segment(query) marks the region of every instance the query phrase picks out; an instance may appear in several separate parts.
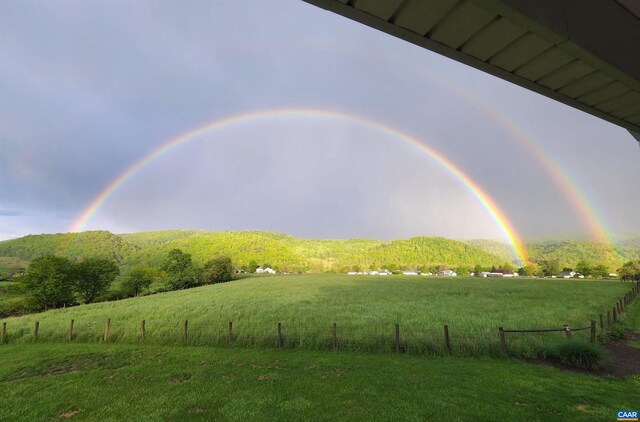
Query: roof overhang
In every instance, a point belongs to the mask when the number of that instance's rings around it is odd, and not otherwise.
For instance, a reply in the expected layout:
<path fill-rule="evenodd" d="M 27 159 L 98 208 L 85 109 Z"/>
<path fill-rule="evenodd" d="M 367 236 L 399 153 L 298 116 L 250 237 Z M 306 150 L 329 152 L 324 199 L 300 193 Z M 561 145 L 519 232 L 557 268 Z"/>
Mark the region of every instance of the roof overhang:
<path fill-rule="evenodd" d="M 303 0 L 309 3 L 331 11 L 476 68 L 618 125 L 636 134 L 640 134 L 640 0 Z"/>

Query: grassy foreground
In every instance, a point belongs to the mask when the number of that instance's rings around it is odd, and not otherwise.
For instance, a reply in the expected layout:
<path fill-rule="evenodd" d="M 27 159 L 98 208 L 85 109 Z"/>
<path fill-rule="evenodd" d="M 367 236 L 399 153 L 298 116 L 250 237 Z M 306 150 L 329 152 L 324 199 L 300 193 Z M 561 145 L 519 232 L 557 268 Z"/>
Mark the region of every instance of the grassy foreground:
<path fill-rule="evenodd" d="M 42 420 L 71 417 L 75 420 L 260 420 L 596 420 L 613 421 L 617 409 L 636 409 L 639 403 L 640 377 L 631 377 L 621 380 L 564 372 L 545 366 L 536 366 L 513 360 L 498 360 L 486 358 L 428 358 L 404 355 L 364 354 L 337 352 L 235 350 L 199 347 L 69 344 L 23 345 L 0 346 L 0 396 L 3 404 L 0 420 Z"/>
<path fill-rule="evenodd" d="M 402 349 L 408 353 L 444 355 L 443 325 L 448 323 L 453 351 L 456 355 L 492 355 L 500 352 L 497 328 L 551 328 L 568 324 L 572 327 L 584 326 L 611 307 L 631 286 L 626 283 L 608 281 L 456 278 L 336 276 L 274 276 L 249 278 L 229 283 L 113 302 L 107 302 L 6 319 L 9 343 L 32 343 L 35 322 L 39 321 L 39 342 L 68 342 L 70 320 L 74 319 L 75 342 L 101 342 L 106 319 L 111 318 L 111 342 L 135 344 L 139 342 L 141 320 L 146 320 L 147 344 L 178 344 L 182 342 L 184 320 L 189 320 L 188 344 L 227 346 L 228 321 L 234 321 L 234 346 L 275 347 L 277 322 L 283 322 L 284 347 L 315 350 L 331 348 L 331 324 L 336 322 L 339 348 L 343 350 L 392 352 L 394 337 L 394 323 L 400 324 Z M 507 341 L 512 352 L 523 355 L 534 355 L 563 333 L 508 335 Z M 576 336 L 588 336 L 588 331 L 582 331 Z"/>

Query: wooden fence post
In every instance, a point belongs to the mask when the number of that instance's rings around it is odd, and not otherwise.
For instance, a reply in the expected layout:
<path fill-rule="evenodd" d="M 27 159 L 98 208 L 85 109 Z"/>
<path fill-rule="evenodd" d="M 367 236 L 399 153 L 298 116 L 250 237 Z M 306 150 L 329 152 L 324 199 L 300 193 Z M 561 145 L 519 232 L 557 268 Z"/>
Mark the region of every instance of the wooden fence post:
<path fill-rule="evenodd" d="M 400 352 L 400 328 L 399 324 L 395 324 L 395 352 L 398 353 Z"/>
<path fill-rule="evenodd" d="M 229 321 L 228 326 L 228 343 L 231 344 L 233 343 L 233 322 L 231 321 Z"/>
<path fill-rule="evenodd" d="M 144 320 L 142 320 L 141 325 L 141 339 L 144 343 L 145 340 L 146 334 L 146 321 Z"/>
<path fill-rule="evenodd" d="M 445 346 L 445 350 L 447 355 L 451 355 L 451 349 L 450 342 L 448 325 L 444 325 L 444 332 Z"/>
<path fill-rule="evenodd" d="M 617 320 L 617 314 L 616 307 L 613 307 L 612 309 L 613 319 L 614 324 Z"/>
<path fill-rule="evenodd" d="M 277 328 L 278 342 L 278 348 L 282 348 L 283 346 L 283 341 L 281 327 L 281 322 L 278 322 Z"/>
<path fill-rule="evenodd" d="M 596 322 L 595 320 L 591 320 L 591 343 L 595 343 L 596 337 Z"/>
<path fill-rule="evenodd" d="M 184 326 L 183 341 L 186 342 L 188 341 L 188 320 L 185 320 L 184 322 Z"/>
<path fill-rule="evenodd" d="M 3 322 L 2 332 L 0 340 L 0 344 L 4 344 L 6 342 L 7 338 L 7 323 L 5 322 Z"/>
<path fill-rule="evenodd" d="M 69 336 L 69 341 L 72 341 L 74 337 L 74 319 L 71 319 L 70 323 Z"/>
<path fill-rule="evenodd" d="M 599 314 L 600 326 L 601 331 L 605 330 L 604 329 L 604 319 L 603 314 Z"/>
<path fill-rule="evenodd" d="M 624 307 L 623 300 L 621 299 L 618 301 L 620 305 L 620 312 L 621 314 L 624 310 Z"/>
<path fill-rule="evenodd" d="M 110 334 L 110 317 L 106 322 L 104 336 L 104 342 L 107 343 L 108 343 Z"/>
<path fill-rule="evenodd" d="M 611 318 L 611 311 L 609 310 L 607 310 L 607 326 L 610 326 L 612 321 Z"/>
<path fill-rule="evenodd" d="M 36 321 L 34 325 L 34 341 L 37 341 L 39 332 L 39 321 Z"/>
<path fill-rule="evenodd" d="M 505 335 L 503 327 L 499 327 L 499 331 L 501 347 L 502 351 L 506 354 L 507 353 L 507 349 Z"/>
<path fill-rule="evenodd" d="M 337 326 L 335 322 L 334 322 L 332 326 L 332 344 L 334 349 L 338 348 L 337 347 Z"/>

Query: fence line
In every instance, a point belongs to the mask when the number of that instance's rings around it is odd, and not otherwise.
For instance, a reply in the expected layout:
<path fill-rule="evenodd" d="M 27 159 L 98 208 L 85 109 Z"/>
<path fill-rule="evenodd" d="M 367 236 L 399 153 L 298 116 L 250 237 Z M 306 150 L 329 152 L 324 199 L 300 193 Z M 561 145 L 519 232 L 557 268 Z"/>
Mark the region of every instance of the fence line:
<path fill-rule="evenodd" d="M 505 333 L 532 333 L 565 332 L 567 337 L 571 340 L 573 332 L 590 330 L 590 340 L 593 344 L 596 340 L 596 320 L 591 320 L 589 326 L 570 328 L 568 324 L 560 328 L 511 329 L 498 328 L 500 344 L 500 348 L 503 353 L 508 353 Z M 625 294 L 623 298 L 616 300 L 615 306 L 611 308 L 613 316 L 613 324 L 611 317 L 611 312 L 607 309 L 607 317 L 605 325 L 604 313 L 599 313 L 600 331 L 603 332 L 616 323 L 617 319 L 640 293 L 640 283 L 634 283 L 632 289 Z M 400 324 L 394 323 L 392 349 L 397 353 L 403 351 L 400 333 Z M 338 350 L 339 344 L 337 330 L 337 323 L 334 322 L 330 327 L 330 348 Z M 444 350 L 446 355 L 452 355 L 451 339 L 449 333 L 449 325 L 444 325 Z M 277 348 L 285 348 L 285 338 L 283 334 L 283 322 L 277 322 Z M 0 345 L 9 343 L 9 334 L 7 326 L 7 322 L 3 322 L 0 340 Z M 110 338 L 111 324 L 111 318 L 107 318 L 102 339 L 104 343 L 108 343 Z M 233 321 L 229 321 L 227 339 L 228 345 L 233 345 L 235 338 L 233 328 Z M 75 325 L 75 320 L 71 318 L 68 333 L 68 341 L 72 341 L 76 338 Z M 146 320 L 141 320 L 139 340 L 145 342 L 147 335 Z M 41 336 L 40 321 L 35 321 L 32 339 L 36 342 Z M 184 319 L 182 338 L 184 343 L 188 343 L 189 339 L 188 320 Z"/>

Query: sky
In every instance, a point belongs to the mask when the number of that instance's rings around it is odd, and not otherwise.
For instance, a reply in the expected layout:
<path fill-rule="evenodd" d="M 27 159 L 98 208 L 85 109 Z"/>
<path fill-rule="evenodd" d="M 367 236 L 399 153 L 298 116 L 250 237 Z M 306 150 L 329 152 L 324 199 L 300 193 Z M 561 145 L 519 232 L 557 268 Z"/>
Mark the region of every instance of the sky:
<path fill-rule="evenodd" d="M 438 154 L 482 189 L 522 239 L 592 238 L 595 229 L 615 235 L 640 233 L 640 148 L 626 130 L 391 36 L 297 0 L 77 1 L 1 0 L 0 5 L 0 241 L 30 234 L 67 232 L 75 228 L 119 233 L 167 229 L 266 230 L 313 238 L 364 238 L 393 239 L 417 236 L 504 240 L 504 233 L 474 192 L 432 155 L 407 141 L 407 137 Z M 201 134 L 166 151 L 133 172 L 87 219 L 80 220 L 97 197 L 126 171 L 162 146 L 197 128 L 240 116 L 235 122 Z M 265 113 L 263 118 L 241 118 L 252 113 Z M 308 110 L 303 113 L 277 112 L 273 110 Z"/>

